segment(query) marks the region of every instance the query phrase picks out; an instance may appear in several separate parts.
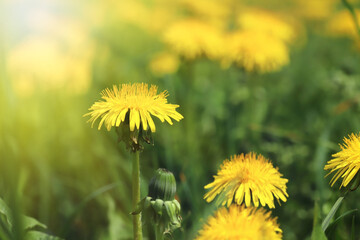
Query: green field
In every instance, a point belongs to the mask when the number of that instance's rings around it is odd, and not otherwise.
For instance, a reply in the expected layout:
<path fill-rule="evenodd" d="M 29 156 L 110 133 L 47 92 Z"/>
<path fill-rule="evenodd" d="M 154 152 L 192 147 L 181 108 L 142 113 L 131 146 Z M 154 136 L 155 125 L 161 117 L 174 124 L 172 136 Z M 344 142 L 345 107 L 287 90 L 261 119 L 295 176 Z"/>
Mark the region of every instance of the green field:
<path fill-rule="evenodd" d="M 360 2 L 340 0 L 313 1 L 245 0 L 178 0 L 172 1 L 160 0 L 80 1 L 0 0 L 0 199 L 0 240 L 47 239 L 28 235 L 32 230 L 69 240 L 119 240 L 132 239 L 132 160 L 134 156 L 119 139 L 114 126 L 108 132 L 104 126 L 98 131 L 99 119 L 91 129 L 90 117 L 84 115 L 93 104 L 101 99 L 100 92 L 104 89 L 123 84 L 140 83 L 158 86 L 158 94 L 166 90 L 168 103 L 180 105 L 176 110 L 185 118 L 170 125 L 152 116 L 157 130 L 151 134 L 150 144 L 144 144 L 140 156 L 141 199 L 148 195 L 148 184 L 156 169 L 165 168 L 173 172 L 177 185 L 176 198 L 181 205 L 182 227 L 173 232 L 173 239 L 196 239 L 199 231 L 218 207 L 215 201 L 206 203 L 204 186 L 212 182 L 223 161 L 236 154 L 255 152 L 267 158 L 288 181 L 286 185 L 288 196 L 286 201 L 275 202 L 275 208 L 264 207 L 277 221 L 282 230 L 283 240 L 324 239 L 320 225 L 344 190 L 339 190 L 342 178 L 330 187 L 331 175 L 326 177 L 325 165 L 340 148 L 344 138 L 360 132 L 360 30 L 355 22 L 360 23 Z M 328 239 L 360 239 L 360 215 L 358 211 L 360 194 L 359 190 L 349 192 L 334 216 L 334 220 L 344 214 L 326 233 Z M 153 239 L 151 223 L 144 222 L 144 239 Z M 354 153 L 354 160 L 360 170 L 360 146 Z M 39 221 L 29 225 L 22 215 L 29 216 Z"/>

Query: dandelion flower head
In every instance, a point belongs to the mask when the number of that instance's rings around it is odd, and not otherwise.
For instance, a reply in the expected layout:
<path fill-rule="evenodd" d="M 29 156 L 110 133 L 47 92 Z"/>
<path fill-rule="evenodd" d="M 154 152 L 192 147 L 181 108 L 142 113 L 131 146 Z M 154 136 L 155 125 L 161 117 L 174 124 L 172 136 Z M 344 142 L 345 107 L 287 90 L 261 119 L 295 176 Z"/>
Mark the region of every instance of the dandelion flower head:
<path fill-rule="evenodd" d="M 329 0 L 325 1 L 321 0 L 306 1 L 302 0 L 297 0 L 293 3 L 295 3 L 295 9 L 294 10 L 299 16 L 309 20 L 323 20 L 329 17 L 333 12 L 338 1 L 336 0 Z"/>
<path fill-rule="evenodd" d="M 174 73 L 178 70 L 179 64 L 179 60 L 177 56 L 173 54 L 166 52 L 162 52 L 157 54 L 150 60 L 149 67 L 151 71 L 154 75 L 161 76 Z"/>
<path fill-rule="evenodd" d="M 257 209 L 252 207 L 248 208 L 241 206 L 231 205 L 229 209 L 221 208 L 216 212 L 214 216 L 210 217 L 207 222 L 199 232 L 196 240 L 217 240 L 221 239 L 232 240 L 240 240 L 244 239 L 249 240 L 261 240 L 265 239 L 270 240 L 278 240 L 282 239 L 282 231 L 279 226 L 276 218 L 272 218 L 270 213 L 261 208 Z"/>
<path fill-rule="evenodd" d="M 244 202 L 247 207 L 252 206 L 252 202 L 255 207 L 259 207 L 259 203 L 263 206 L 268 205 L 270 209 L 275 207 L 274 202 L 275 197 L 280 204 L 279 198 L 286 203 L 288 195 L 286 191 L 286 184 L 288 180 L 282 177 L 277 168 L 273 167 L 272 163 L 261 155 L 257 155 L 254 153 L 249 153 L 247 154 L 235 155 L 228 160 L 225 160 L 221 166 L 213 182 L 205 186 L 205 189 L 211 189 L 204 196 L 207 202 L 211 202 L 218 194 L 219 196 L 218 202 L 222 205 L 230 206 L 233 201 L 239 205 L 240 205 Z"/>
<path fill-rule="evenodd" d="M 177 121 L 181 120 L 183 116 L 175 110 L 180 105 L 169 104 L 166 98 L 168 95 L 167 90 L 157 94 L 157 86 L 153 85 L 149 88 L 147 84 L 141 83 L 135 83 L 133 84 L 123 84 L 118 87 L 113 85 L 113 89 L 106 89 L 101 93 L 103 101 L 95 102 L 89 109 L 90 112 L 83 116 L 91 116 L 88 122 L 92 122 L 92 126 L 99 117 L 101 119 L 98 128 L 99 130 L 104 123 L 108 131 L 110 131 L 111 127 L 119 127 L 121 123 L 126 122 L 127 115 L 128 115 L 130 131 L 141 128 L 146 131 L 149 127 L 152 132 L 156 130 L 154 122 L 151 116 L 152 115 L 158 118 L 163 122 L 166 121 L 170 124 L 173 125 L 171 118 Z"/>
<path fill-rule="evenodd" d="M 212 25 L 201 21 L 196 19 L 185 19 L 176 22 L 167 29 L 164 34 L 164 41 L 178 54 L 185 57 L 187 59 L 194 59 L 203 55 L 208 57 L 213 60 L 219 56 L 223 46 L 221 31 Z"/>
<path fill-rule="evenodd" d="M 352 133 L 348 138 L 344 137 L 344 141 L 343 145 L 340 144 L 341 151 L 332 155 L 333 159 L 328 161 L 323 170 L 330 170 L 329 174 L 335 172 L 335 174 L 332 178 L 330 183 L 332 187 L 336 181 L 341 178 L 342 182 L 340 187 L 346 187 L 356 175 L 359 171 L 360 167 L 360 136 Z"/>
<path fill-rule="evenodd" d="M 345 10 L 339 12 L 329 21 L 328 28 L 328 32 L 333 35 L 335 36 L 344 37 L 355 37 L 357 36 L 357 32 L 355 23 L 349 11 Z M 360 10 L 356 10 L 356 13 L 359 17 L 360 11 Z M 358 21 L 360 25 L 360 21 L 358 17 Z"/>
<path fill-rule="evenodd" d="M 195 15 L 206 18 L 207 19 L 224 19 L 228 17 L 230 13 L 230 7 L 224 1 L 218 0 L 199 0 L 195 1 L 191 0 L 179 0 L 179 2 L 181 6 Z"/>
<path fill-rule="evenodd" d="M 289 63 L 289 51 L 286 45 L 283 41 L 268 34 L 259 32 L 249 31 L 239 31 L 229 35 L 226 41 L 223 59 L 223 64 L 225 65 L 234 62 L 239 66 L 244 68 L 247 72 L 255 72 L 266 73 L 280 70 L 284 66 Z"/>
<path fill-rule="evenodd" d="M 259 9 L 248 9 L 239 14 L 238 21 L 239 26 L 242 30 L 249 31 L 255 31 L 265 33 L 270 35 L 275 38 L 277 38 L 286 42 L 289 42 L 294 39 L 295 35 L 295 30 L 293 26 L 284 20 L 279 16 L 275 13 L 274 13 Z"/>

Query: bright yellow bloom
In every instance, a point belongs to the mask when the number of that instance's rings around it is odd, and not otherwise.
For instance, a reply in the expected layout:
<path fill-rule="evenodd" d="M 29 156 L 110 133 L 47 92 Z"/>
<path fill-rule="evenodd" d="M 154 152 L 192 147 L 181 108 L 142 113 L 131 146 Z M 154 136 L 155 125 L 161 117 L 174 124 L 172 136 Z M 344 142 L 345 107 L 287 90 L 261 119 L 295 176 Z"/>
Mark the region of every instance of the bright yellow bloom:
<path fill-rule="evenodd" d="M 344 10 L 339 12 L 329 21 L 328 28 L 329 33 L 336 36 L 355 37 L 358 35 L 355 23 L 349 11 L 348 10 Z M 360 13 L 360 10 L 356 10 L 357 17 Z M 360 24 L 360 20 L 358 16 L 359 25 Z"/>
<path fill-rule="evenodd" d="M 179 59 L 174 55 L 170 53 L 166 52 L 162 52 L 158 54 L 154 56 L 154 57 L 149 64 L 150 69 L 152 73 L 158 76 L 162 76 L 167 74 L 171 74 L 177 71 L 179 66 Z"/>
<path fill-rule="evenodd" d="M 92 126 L 97 119 L 101 118 L 98 128 L 99 130 L 104 123 L 108 131 L 114 126 L 119 127 L 122 122 L 126 122 L 127 116 L 129 120 L 130 132 L 141 128 L 146 131 L 149 127 L 152 132 L 155 132 L 156 128 L 151 116 L 152 115 L 159 118 L 163 123 L 165 119 L 169 124 L 173 125 L 171 118 L 175 119 L 177 122 L 184 117 L 175 110 L 180 105 L 169 104 L 166 98 L 168 95 L 167 90 L 157 94 L 157 86 L 153 85 L 149 88 L 147 84 L 141 83 L 136 83 L 132 84 L 123 84 L 118 87 L 113 85 L 113 89 L 106 89 L 101 93 L 103 101 L 96 102 L 88 109 L 91 111 L 83 116 L 91 116 L 88 122 L 92 122 Z"/>
<path fill-rule="evenodd" d="M 242 67 L 249 72 L 255 72 L 266 73 L 280 70 L 285 65 L 289 63 L 289 54 L 288 49 L 284 42 L 265 33 L 249 31 L 242 31 L 240 32 L 232 33 L 227 39 L 226 43 L 224 45 L 224 53 L 225 51 L 223 62 L 226 65 L 233 62 Z"/>
<path fill-rule="evenodd" d="M 168 28 L 164 35 L 164 41 L 178 54 L 183 56 L 188 59 L 193 59 L 200 56 L 204 55 L 212 59 L 217 58 L 220 54 L 223 47 L 222 36 L 220 31 L 216 28 L 211 25 L 201 21 L 194 19 L 187 19 L 176 22 Z"/>
<path fill-rule="evenodd" d="M 195 240 L 278 240 L 282 239 L 282 231 L 279 226 L 276 218 L 271 218 L 271 213 L 260 208 L 258 209 L 252 207 L 248 208 L 241 206 L 231 205 L 229 209 L 223 208 L 219 209 L 215 214 L 215 216 L 210 217 L 204 227 L 199 231 L 199 235 Z"/>
<path fill-rule="evenodd" d="M 286 184 L 288 180 L 283 178 L 278 169 L 273 167 L 272 163 L 259 154 L 258 156 L 254 153 L 235 155 L 228 160 L 226 159 L 221 166 L 213 182 L 205 186 L 205 189 L 210 189 L 210 191 L 205 194 L 204 198 L 207 202 L 211 202 L 218 194 L 220 196 L 219 200 L 221 204 L 229 206 L 233 201 L 240 205 L 244 202 L 247 207 L 251 205 L 251 199 L 254 206 L 258 207 L 260 202 L 262 206 L 268 205 L 270 208 L 274 208 L 274 197 L 280 203 L 279 199 L 286 202 L 288 195 L 286 191 Z"/>
<path fill-rule="evenodd" d="M 332 187 L 336 181 L 340 178 L 342 178 L 342 182 L 340 187 L 346 187 L 351 181 L 359 171 L 360 167 L 360 136 L 352 133 L 348 138 L 344 137 L 344 144 L 342 145 L 340 144 L 341 151 L 337 153 L 332 155 L 333 159 L 328 161 L 323 170 L 331 170 L 328 175 L 334 172 L 336 172 L 332 178 L 330 183 Z"/>
<path fill-rule="evenodd" d="M 295 32 L 294 27 L 275 13 L 259 9 L 248 9 L 239 14 L 238 23 L 241 29 L 247 31 L 255 31 L 264 33 L 287 42 L 293 40 L 295 36 Z"/>

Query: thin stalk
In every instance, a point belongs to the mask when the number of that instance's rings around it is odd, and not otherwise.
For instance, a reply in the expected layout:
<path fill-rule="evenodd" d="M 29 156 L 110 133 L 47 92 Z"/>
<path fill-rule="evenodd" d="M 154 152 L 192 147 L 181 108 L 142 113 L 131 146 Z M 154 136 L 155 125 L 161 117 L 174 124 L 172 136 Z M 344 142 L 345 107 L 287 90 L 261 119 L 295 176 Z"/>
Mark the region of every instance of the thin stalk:
<path fill-rule="evenodd" d="M 134 212 L 135 210 L 138 202 L 140 202 L 140 165 L 139 161 L 140 155 L 139 151 L 136 151 L 133 159 L 132 170 L 132 207 Z M 134 240 L 142 240 L 142 229 L 141 216 L 141 212 L 140 214 L 134 215 L 133 218 L 133 228 Z"/>
<path fill-rule="evenodd" d="M 356 13 L 352 5 L 346 0 L 342 0 L 342 2 L 344 5 L 349 11 L 352 17 L 356 27 L 357 31 L 357 32 L 360 38 L 360 27 L 357 17 Z"/>
<path fill-rule="evenodd" d="M 164 236 L 163 231 L 164 233 L 162 226 L 159 224 L 154 224 L 155 228 L 154 226 L 155 230 L 155 234 L 156 240 L 164 240 Z"/>

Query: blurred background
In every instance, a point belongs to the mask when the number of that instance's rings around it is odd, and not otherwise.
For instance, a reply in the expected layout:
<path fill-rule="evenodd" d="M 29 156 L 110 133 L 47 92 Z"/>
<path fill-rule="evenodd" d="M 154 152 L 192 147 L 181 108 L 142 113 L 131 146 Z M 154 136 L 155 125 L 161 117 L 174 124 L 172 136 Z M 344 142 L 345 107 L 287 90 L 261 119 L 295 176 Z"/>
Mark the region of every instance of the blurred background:
<path fill-rule="evenodd" d="M 221 162 L 232 155 L 254 151 L 270 159 L 288 181 L 288 202 L 273 209 L 273 216 L 277 216 L 285 239 L 311 239 L 315 201 L 319 202 L 321 219 L 327 214 L 339 195 L 338 184 L 331 190 L 323 167 L 332 154 L 340 150 L 339 146 L 344 136 L 360 131 L 360 42 L 353 19 L 340 0 L 283 1 L 277 0 L 173 0 L 81 0 L 77 1 L 63 0 L 0 0 L 0 196 L 16 212 L 36 218 L 48 226 L 47 232 L 65 239 L 81 239 L 120 240 L 132 238 L 131 211 L 131 157 L 123 143 L 118 144 L 115 131 L 92 129 L 83 116 L 94 102 L 100 99 L 99 93 L 104 88 L 123 83 L 142 82 L 159 85 L 159 91 L 168 90 L 170 103 L 179 104 L 178 110 L 185 118 L 171 126 L 156 120 L 157 131 L 154 135 L 154 146 L 146 146 L 141 154 L 142 198 L 147 195 L 147 184 L 155 169 L 162 167 L 174 172 L 177 182 L 177 197 L 182 205 L 183 228 L 175 233 L 175 239 L 193 239 L 199 229 L 216 207 L 205 202 L 203 186 L 211 182 Z M 334 239 L 349 239 L 351 220 L 341 223 L 333 235 Z M 359 192 L 353 192 L 345 201 L 339 212 L 358 207 Z M 359 0 L 350 3 L 355 7 L 360 7 Z"/>

